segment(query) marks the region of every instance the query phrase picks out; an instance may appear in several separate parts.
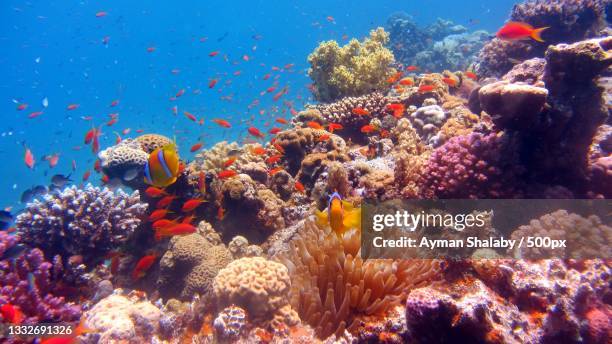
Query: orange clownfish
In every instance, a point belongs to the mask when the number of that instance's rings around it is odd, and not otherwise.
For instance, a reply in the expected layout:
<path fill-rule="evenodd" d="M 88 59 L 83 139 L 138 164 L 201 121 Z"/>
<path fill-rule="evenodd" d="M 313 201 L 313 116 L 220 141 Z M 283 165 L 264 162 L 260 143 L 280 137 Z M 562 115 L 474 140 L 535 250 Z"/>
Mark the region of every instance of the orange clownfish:
<path fill-rule="evenodd" d="M 165 187 L 171 185 L 176 181 L 179 171 L 180 164 L 175 144 L 171 143 L 163 147 L 155 149 L 150 155 L 145 166 L 145 177 L 144 179 L 147 184 L 159 187 Z"/>
<path fill-rule="evenodd" d="M 318 225 L 329 225 L 336 234 L 341 235 L 351 228 L 361 229 L 361 208 L 356 208 L 349 202 L 342 200 L 341 196 L 335 191 L 330 197 L 328 203 L 327 211 L 320 211 L 317 209 L 315 213 Z"/>

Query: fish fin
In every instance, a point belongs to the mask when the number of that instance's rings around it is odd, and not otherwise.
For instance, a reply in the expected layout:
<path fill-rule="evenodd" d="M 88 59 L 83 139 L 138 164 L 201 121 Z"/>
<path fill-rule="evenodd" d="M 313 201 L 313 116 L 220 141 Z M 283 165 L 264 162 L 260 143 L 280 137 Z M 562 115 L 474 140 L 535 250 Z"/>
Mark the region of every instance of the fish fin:
<path fill-rule="evenodd" d="M 346 213 L 346 215 L 343 220 L 343 224 L 345 228 L 345 229 L 356 228 L 360 230 L 361 228 L 361 208 L 356 208 Z"/>
<path fill-rule="evenodd" d="M 530 36 L 535 40 L 539 42 L 544 42 L 544 41 L 541 36 L 542 32 L 550 27 L 541 27 L 543 28 L 538 28 L 533 30 Z"/>
<path fill-rule="evenodd" d="M 316 221 L 318 225 L 323 226 L 328 224 L 328 215 L 327 211 L 321 211 L 317 209 L 315 209 L 315 213 Z"/>

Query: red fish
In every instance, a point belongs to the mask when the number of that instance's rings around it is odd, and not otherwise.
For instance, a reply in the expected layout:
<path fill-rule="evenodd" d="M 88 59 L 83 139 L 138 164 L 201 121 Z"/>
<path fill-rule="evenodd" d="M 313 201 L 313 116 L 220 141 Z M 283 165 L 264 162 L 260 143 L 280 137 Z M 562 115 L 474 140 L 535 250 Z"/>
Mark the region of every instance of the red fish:
<path fill-rule="evenodd" d="M 153 46 L 149 46 L 151 47 L 147 47 L 146 50 L 148 53 L 151 53 L 155 51 L 157 49 Z"/>
<path fill-rule="evenodd" d="M 83 174 L 82 181 L 84 182 L 88 180 L 90 176 L 91 172 L 92 171 L 88 170 Z"/>
<path fill-rule="evenodd" d="M 414 80 L 411 78 L 404 78 L 399 81 L 400 86 L 401 85 L 406 86 L 412 86 L 414 84 Z"/>
<path fill-rule="evenodd" d="M 22 111 L 26 109 L 28 106 L 28 104 L 24 103 L 22 103 L 18 105 L 17 108 L 18 111 Z"/>
<path fill-rule="evenodd" d="M 361 132 L 366 134 L 371 133 L 377 130 L 377 127 L 369 124 L 367 125 L 362 126 L 360 130 Z"/>
<path fill-rule="evenodd" d="M 176 196 L 172 195 L 168 195 L 159 200 L 156 204 L 156 208 L 159 209 L 168 207 L 175 198 L 176 200 Z"/>
<path fill-rule="evenodd" d="M 423 93 L 425 93 L 433 91 L 435 88 L 435 86 L 433 85 L 420 85 L 418 89 L 418 92 Z"/>
<path fill-rule="evenodd" d="M 33 112 L 28 115 L 28 118 L 32 119 L 37 117 L 43 114 L 43 111 L 36 111 L 38 112 Z"/>
<path fill-rule="evenodd" d="M 359 116 L 369 115 L 371 113 L 365 109 L 361 107 L 357 107 L 352 110 L 352 113 Z"/>
<path fill-rule="evenodd" d="M 98 17 L 98 18 L 107 16 L 108 13 L 104 11 L 100 11 L 96 13 L 95 16 Z"/>
<path fill-rule="evenodd" d="M 228 159 L 223 163 L 223 167 L 226 168 L 230 166 L 236 161 L 237 157 L 232 157 Z"/>
<path fill-rule="evenodd" d="M 272 176 L 279 172 L 283 170 L 283 167 L 279 167 L 281 166 L 274 168 L 269 171 L 268 173 Z"/>
<path fill-rule="evenodd" d="M 332 123 L 328 124 L 328 131 L 332 133 L 336 130 L 342 130 L 343 128 L 344 127 L 340 124 L 336 123 Z"/>
<path fill-rule="evenodd" d="M 221 119 L 213 119 L 212 121 L 222 127 L 226 128 L 230 128 L 231 126 L 231 125 L 228 121 Z"/>
<path fill-rule="evenodd" d="M 417 66 L 411 65 L 409 66 L 407 66 L 406 69 L 408 71 L 413 72 L 418 70 L 419 68 Z"/>
<path fill-rule="evenodd" d="M 223 179 L 231 178 L 232 177 L 237 175 L 237 172 L 233 170 L 224 170 L 218 173 L 218 178 Z"/>
<path fill-rule="evenodd" d="M 307 121 L 307 126 L 313 129 L 315 129 L 322 130 L 323 128 L 321 124 L 317 122 L 313 121 L 309 121 L 308 123 Z"/>
<path fill-rule="evenodd" d="M 158 229 L 155 234 L 155 240 L 159 240 L 164 237 L 178 235 L 184 235 L 194 233 L 196 232 L 197 228 L 192 225 L 188 223 L 180 223 L 174 225 Z"/>
<path fill-rule="evenodd" d="M 199 150 L 201 147 L 202 149 L 203 144 L 201 143 L 197 143 L 192 146 L 191 145 L 190 152 L 195 152 Z"/>
<path fill-rule="evenodd" d="M 444 77 L 442 80 L 443 82 L 449 86 L 454 87 L 458 86 L 457 85 L 457 80 L 454 79 L 450 77 Z"/>
<path fill-rule="evenodd" d="M 328 134 L 323 134 L 325 135 L 322 135 L 318 138 L 318 142 L 328 141 L 330 139 L 330 135 Z"/>
<path fill-rule="evenodd" d="M 219 53 L 219 51 L 211 51 L 213 52 L 209 53 L 209 57 L 213 57 L 218 55 Z"/>
<path fill-rule="evenodd" d="M 280 128 L 274 127 L 272 128 L 268 131 L 268 132 L 273 135 L 274 135 L 278 134 L 281 130 Z"/>
<path fill-rule="evenodd" d="M 85 136 L 84 143 L 86 144 L 90 144 L 92 141 L 96 133 L 96 132 L 95 128 L 93 128 L 88 131 L 87 132 Z"/>
<path fill-rule="evenodd" d="M 145 276 L 146 273 L 156 261 L 157 257 L 156 255 L 147 255 L 143 257 L 137 262 L 137 263 L 133 271 L 132 272 L 132 277 L 135 281 Z"/>
<path fill-rule="evenodd" d="M 176 93 L 175 97 L 178 98 L 182 96 L 185 92 L 185 89 L 181 89 Z"/>
<path fill-rule="evenodd" d="M 273 142 L 271 142 L 276 149 L 278 151 L 282 154 L 286 153 L 285 152 L 284 148 L 277 143 Z"/>
<path fill-rule="evenodd" d="M 196 116 L 190 113 L 191 112 L 184 111 L 184 115 L 189 119 L 195 122 L 196 120 L 197 122 L 197 120 Z"/>
<path fill-rule="evenodd" d="M 117 124 L 118 118 L 117 117 L 110 119 L 106 124 L 107 126 L 111 126 L 115 124 L 116 122 Z"/>
<path fill-rule="evenodd" d="M 396 82 L 402 77 L 403 73 L 400 71 L 397 72 L 392 75 L 392 76 L 387 79 L 387 82 L 392 84 Z"/>
<path fill-rule="evenodd" d="M 206 201 L 198 199 L 190 199 L 183 204 L 182 209 L 181 207 L 182 212 L 188 212 L 192 211 L 198 207 L 198 206 Z"/>
<path fill-rule="evenodd" d="M 48 161 L 49 165 L 50 168 L 54 168 L 57 164 L 59 160 L 59 155 L 57 152 L 56 154 L 49 156 L 46 157 L 47 161 Z"/>
<path fill-rule="evenodd" d="M 101 163 L 99 159 L 96 159 L 95 163 L 94 164 L 94 170 L 99 173 L 100 171 L 101 173 Z"/>
<path fill-rule="evenodd" d="M 267 75 L 266 73 L 263 77 L 263 80 L 268 80 L 270 78 L 271 74 L 269 72 Z"/>
<path fill-rule="evenodd" d="M 69 104 L 66 109 L 70 111 L 73 110 L 77 109 L 79 106 L 79 104 Z"/>
<path fill-rule="evenodd" d="M 260 138 L 264 138 L 265 136 L 260 130 L 254 127 L 249 127 L 248 129 L 248 133 L 253 136 L 256 137 Z"/>
<path fill-rule="evenodd" d="M 94 129 L 94 133 L 92 141 L 92 151 L 94 154 L 98 152 L 100 146 L 99 143 L 99 139 L 101 132 L 100 128 L 96 129 Z"/>
<path fill-rule="evenodd" d="M 256 155 L 262 155 L 266 153 L 266 151 L 263 147 L 259 146 L 251 148 L 251 153 L 255 154 Z"/>
<path fill-rule="evenodd" d="M 26 148 L 24 157 L 24 161 L 27 167 L 31 169 L 34 167 L 35 161 L 34 157 L 30 149 L 28 148 Z"/>
<path fill-rule="evenodd" d="M 473 80 L 477 80 L 478 77 L 477 76 L 475 73 L 468 71 L 467 71 L 463 74 L 467 77 Z"/>
<path fill-rule="evenodd" d="M 297 181 L 296 181 L 294 185 L 296 190 L 301 193 L 304 193 L 305 191 L 304 185 L 301 182 Z"/>
<path fill-rule="evenodd" d="M 246 62 L 248 62 L 250 58 L 249 57 L 249 56 L 245 54 L 245 55 L 242 56 L 242 59 Z"/>
<path fill-rule="evenodd" d="M 387 110 L 389 110 L 393 112 L 393 116 L 397 118 L 400 118 L 403 114 L 405 110 L 405 108 L 404 104 L 398 103 L 391 103 L 386 106 Z"/>
<path fill-rule="evenodd" d="M 168 209 L 157 209 L 151 213 L 148 218 L 149 223 L 150 222 L 154 222 L 163 218 L 165 218 L 169 211 Z"/>
<path fill-rule="evenodd" d="M 25 317 L 18 306 L 13 305 L 8 302 L 0 307 L 0 313 L 5 321 L 17 325 L 21 324 Z"/>
<path fill-rule="evenodd" d="M 543 31 L 550 27 L 534 28 L 530 24 L 522 22 L 508 22 L 498 31 L 496 35 L 499 39 L 511 41 L 518 40 L 524 40 L 533 39 L 539 42 L 544 42 L 541 36 Z"/>
<path fill-rule="evenodd" d="M 284 124 L 288 124 L 288 121 L 286 119 L 282 118 L 276 118 L 275 120 L 276 122 L 284 125 Z"/>
<path fill-rule="evenodd" d="M 274 86 L 272 86 L 266 89 L 267 94 L 268 93 L 271 93 L 275 91 L 276 89 L 276 87 Z"/>
<path fill-rule="evenodd" d="M 266 159 L 266 163 L 271 164 L 278 162 L 282 157 L 282 155 L 273 155 Z"/>
<path fill-rule="evenodd" d="M 110 105 L 110 107 L 114 107 L 118 105 L 119 104 L 119 100 L 113 100 Z"/>
<path fill-rule="evenodd" d="M 145 191 L 145 192 L 149 197 L 156 198 L 163 196 L 168 195 L 166 191 L 162 189 L 153 186 L 149 186 Z"/>
<path fill-rule="evenodd" d="M 155 230 L 163 228 L 169 227 L 176 224 L 177 223 L 176 220 L 161 219 L 154 222 L 153 221 L 152 228 Z"/>
<path fill-rule="evenodd" d="M 219 221 L 223 220 L 225 216 L 225 209 L 223 207 L 219 207 L 217 212 L 217 216 L 216 216 Z"/>
<path fill-rule="evenodd" d="M 208 87 L 210 88 L 214 88 L 218 81 L 218 79 L 213 79 L 209 82 Z"/>

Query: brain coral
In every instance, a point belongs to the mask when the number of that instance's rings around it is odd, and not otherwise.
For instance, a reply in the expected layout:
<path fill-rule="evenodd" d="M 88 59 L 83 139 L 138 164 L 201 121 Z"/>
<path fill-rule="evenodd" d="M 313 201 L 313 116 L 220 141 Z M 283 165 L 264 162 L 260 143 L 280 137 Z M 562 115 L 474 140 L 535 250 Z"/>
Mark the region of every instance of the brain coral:
<path fill-rule="evenodd" d="M 170 241 L 168 249 L 160 261 L 160 275 L 157 282 L 163 295 L 169 297 L 179 297 L 185 300 L 189 300 L 196 294 L 209 297 L 213 280 L 219 270 L 231 261 L 231 253 L 222 245 L 212 245 L 203 235 L 195 234 L 173 237 Z"/>
<path fill-rule="evenodd" d="M 302 320 L 312 326 L 320 338 L 326 338 L 333 334 L 342 334 L 344 330 L 355 331 L 360 322 L 360 317 L 382 315 L 393 307 L 401 303 L 412 288 L 424 286 L 434 279 L 440 271 L 440 266 L 436 260 L 384 260 L 380 259 L 364 260 L 360 257 L 360 232 L 350 231 L 340 238 L 329 227 L 319 228 L 312 220 L 307 219 L 299 233 L 291 240 L 289 252 L 282 252 L 276 258 L 288 267 L 291 280 L 290 301 Z"/>
<path fill-rule="evenodd" d="M 98 154 L 103 172 L 111 178 L 117 177 L 125 180 L 129 178 L 135 179 L 135 175 L 141 174 L 147 161 L 149 154 L 143 150 L 140 144 L 136 140 L 126 139 L 116 145 L 109 147 Z M 134 169 L 137 173 L 135 174 L 132 172 Z"/>
<path fill-rule="evenodd" d="M 389 42 L 389 36 L 382 27 L 370 32 L 370 37 L 361 42 L 353 38 L 347 45 L 340 47 L 336 41 L 330 41 L 322 42 L 308 58 L 311 67 L 308 72 L 314 83 L 314 95 L 317 100 L 325 102 L 333 101 L 346 96 L 357 96 L 383 89 L 386 85 L 387 78 L 396 71 L 389 66 L 395 61 L 392 52 L 384 46 Z"/>
<path fill-rule="evenodd" d="M 287 268 L 282 264 L 259 257 L 251 257 L 237 259 L 218 272 L 215 278 L 213 287 L 219 305 L 225 307 L 233 304 L 244 308 L 250 316 L 255 318 L 270 319 L 285 306 L 288 304 L 288 294 L 291 284 Z"/>
<path fill-rule="evenodd" d="M 90 185 L 83 189 L 78 189 L 75 185 L 61 192 L 46 195 L 43 200 L 37 200 L 28 204 L 25 211 L 17 217 L 15 224 L 22 242 L 34 247 L 40 247 L 49 256 L 59 254 L 65 257 L 72 255 L 81 255 L 87 260 L 95 260 L 103 258 L 105 254 L 119 246 L 141 223 L 147 209 L 147 203 L 141 203 L 138 191 L 129 195 L 120 190 L 115 193 L 107 188 L 101 189 Z"/>
<path fill-rule="evenodd" d="M 171 139 L 165 136 L 157 134 L 146 134 L 138 137 L 134 140 L 140 144 L 142 151 L 143 149 L 148 155 L 156 149 L 163 147 L 174 142 Z"/>

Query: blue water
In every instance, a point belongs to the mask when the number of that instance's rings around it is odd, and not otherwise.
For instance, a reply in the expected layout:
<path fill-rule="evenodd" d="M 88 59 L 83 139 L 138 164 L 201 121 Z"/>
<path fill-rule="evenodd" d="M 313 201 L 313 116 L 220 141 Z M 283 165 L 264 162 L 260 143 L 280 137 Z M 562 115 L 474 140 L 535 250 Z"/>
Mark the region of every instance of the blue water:
<path fill-rule="evenodd" d="M 89 146 L 82 145 L 85 131 L 102 124 L 101 148 L 114 144 L 117 132 L 123 137 L 137 137 L 136 130 L 176 137 L 183 159 L 192 159 L 189 147 L 197 141 L 209 146 L 222 139 L 238 140 L 244 137 L 249 121 L 263 130 L 265 123 L 279 116 L 289 117 L 288 102 L 298 111 L 305 102 L 312 102 L 307 86 L 307 55 L 323 40 L 334 39 L 343 42 L 342 36 L 362 38 L 374 27 L 383 26 L 392 12 L 403 11 L 412 15 L 419 24 L 426 25 L 440 17 L 465 26 L 471 30 L 482 29 L 494 32 L 505 21 L 515 1 L 455 0 L 313 1 L 79 1 L 20 1 L 4 0 L 0 6 L 0 110 L 2 118 L 0 128 L 0 207 L 13 206 L 21 208 L 18 201 L 23 190 L 37 184 L 48 184 L 51 176 L 56 173 L 71 174 L 78 183 L 84 172 L 92 169 L 95 158 Z M 30 148 L 37 160 L 32 171 L 24 165 L 24 145 Z M 210 122 L 211 118 L 225 118 L 233 124 L 232 129 L 222 129 Z M 42 156 L 60 153 L 59 164 L 52 170 Z M 187 111 L 206 121 L 202 127 L 186 118 L 182 111 Z M 275 103 L 272 99 L 273 95 L 287 85 L 290 91 Z M 119 113 L 119 121 L 111 127 L 105 126 L 111 113 Z M 282 68 L 287 64 L 296 64 L 287 71 L 271 71 L 273 65 Z M 25 110 L 17 111 L 15 101 L 29 104 Z M 174 101 L 169 100 L 182 88 L 186 94 Z M 259 95 L 276 82 L 276 92 Z M 29 113 L 45 111 L 40 117 L 28 119 Z M 211 78 L 220 80 L 214 88 L 207 87 Z M 80 104 L 76 110 L 66 111 L 68 104 Z M 249 105 L 258 98 L 260 104 L 249 109 Z M 119 106 L 110 108 L 112 100 L 119 100 Z M 90 181 L 97 182 L 100 176 L 93 173 Z M 107 11 L 107 16 L 95 17 L 99 11 Z M 43 97 L 48 99 L 48 109 L 42 106 Z M 172 106 L 178 106 L 178 116 L 173 115 Z M 216 57 L 208 57 L 211 51 L 220 51 Z M 132 129 L 128 135 L 121 134 L 126 127 Z M 72 160 L 76 162 L 76 171 L 72 171 Z M 262 76 L 273 73 L 267 81 Z M 272 114 L 276 106 L 280 113 Z"/>

